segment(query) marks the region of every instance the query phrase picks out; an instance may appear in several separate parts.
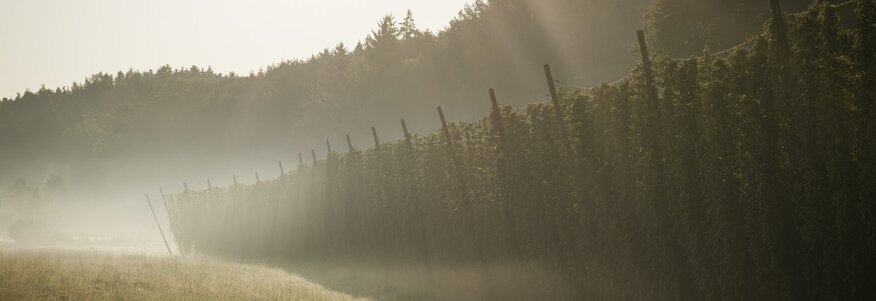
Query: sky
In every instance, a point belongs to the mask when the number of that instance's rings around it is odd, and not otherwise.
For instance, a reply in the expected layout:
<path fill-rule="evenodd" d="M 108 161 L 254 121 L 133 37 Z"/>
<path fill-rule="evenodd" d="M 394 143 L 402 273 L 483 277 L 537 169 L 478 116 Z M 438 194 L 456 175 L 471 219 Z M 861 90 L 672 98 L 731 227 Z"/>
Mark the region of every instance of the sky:
<path fill-rule="evenodd" d="M 245 74 L 285 60 L 308 57 L 324 48 L 331 48 L 341 41 L 351 48 L 374 28 L 379 18 L 390 12 L 400 20 L 410 8 L 420 29 L 442 30 L 463 6 L 472 0 L 286 0 L 165 0 L 133 1 L 107 0 L 0 0 L 0 97 L 14 97 L 17 92 L 38 90 L 42 84 L 51 89 L 83 81 L 89 75 L 100 72 L 114 73 L 127 69 L 142 70 L 156 69 L 163 65 L 179 68 L 192 66 L 211 67 L 216 72 Z"/>

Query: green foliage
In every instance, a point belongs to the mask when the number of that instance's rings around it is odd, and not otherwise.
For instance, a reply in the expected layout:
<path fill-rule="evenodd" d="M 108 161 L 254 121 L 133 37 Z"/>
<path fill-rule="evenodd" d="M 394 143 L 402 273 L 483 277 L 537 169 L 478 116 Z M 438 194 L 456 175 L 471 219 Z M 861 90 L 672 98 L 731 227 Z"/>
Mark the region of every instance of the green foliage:
<path fill-rule="evenodd" d="M 707 49 L 714 51 L 728 48 L 734 46 L 747 38 L 761 31 L 763 23 L 770 18 L 769 0 L 742 0 L 732 1 L 710 0 L 654 0 L 645 11 L 645 24 L 651 40 L 658 49 L 674 56 L 696 55 Z M 805 0 L 781 0 L 781 7 L 786 11 L 796 12 L 804 9 L 809 5 L 819 1 Z M 836 0 L 820 2 L 840 3 L 846 1 Z"/>
<path fill-rule="evenodd" d="M 77 182 L 75 186 L 104 185 L 114 179 L 151 176 L 176 171 L 189 174 L 211 167 L 228 168 L 215 162 L 260 160 L 265 156 L 277 157 L 305 150 L 299 147 L 314 145 L 333 134 L 373 126 L 389 128 L 398 116 L 414 120 L 435 120 L 431 110 L 424 109 L 440 103 L 458 120 L 474 120 L 486 113 L 486 106 L 472 105 L 471 98 L 488 84 L 505 93 L 507 103 L 521 105 L 544 93 L 538 73 L 530 70 L 547 62 L 562 63 L 567 67 L 556 71 L 558 78 L 591 83 L 626 72 L 632 64 L 626 52 L 629 32 L 640 26 L 640 9 L 648 0 L 506 0 L 473 3 L 445 28 L 435 33 L 417 29 L 413 15 L 382 17 L 362 44 L 330 47 L 308 58 L 284 61 L 247 75 L 217 74 L 208 68 L 163 66 L 155 70 L 131 70 L 110 74 L 100 73 L 64 88 L 22 92 L 17 98 L 0 101 L 0 184 L 7 185 L 16 177 L 62 165 L 76 174 L 64 175 Z M 433 123 L 418 122 L 410 124 L 413 133 L 432 129 Z M 254 144 L 271 153 L 241 158 L 241 154 L 250 154 Z M 119 168 L 119 162 L 139 162 L 147 168 Z M 308 30 L 320 35 L 318 26 Z"/>
<path fill-rule="evenodd" d="M 497 266 L 504 262 L 526 262 L 509 297 L 488 288 L 484 296 L 501 299 L 609 299 L 688 300 L 711 299 L 778 300 L 820 299 L 865 300 L 876 298 L 874 233 L 873 108 L 873 0 L 858 2 L 861 24 L 855 31 L 840 28 L 834 8 L 822 4 L 785 20 L 787 33 L 765 32 L 764 37 L 788 37 L 789 52 L 781 51 L 781 38 L 759 38 L 751 48 L 737 50 L 725 58 L 708 57 L 677 61 L 663 58 L 654 62 L 658 101 L 651 103 L 641 67 L 628 81 L 615 86 L 604 85 L 585 91 L 560 91 L 568 129 L 562 129 L 548 103 L 532 103 L 520 112 L 503 106 L 498 114 L 476 122 L 450 124 L 454 148 L 450 149 L 441 132 L 414 137 L 412 150 L 403 142 L 390 142 L 368 150 L 339 154 L 271 182 L 209 192 L 185 192 L 174 196 L 173 211 L 179 216 L 175 231 L 185 249 L 234 256 L 283 256 L 288 258 L 422 263 L 432 265 L 472 263 Z M 565 153 L 560 132 L 569 131 L 573 152 Z M 533 272 L 546 265 L 560 274 L 556 279 Z"/>

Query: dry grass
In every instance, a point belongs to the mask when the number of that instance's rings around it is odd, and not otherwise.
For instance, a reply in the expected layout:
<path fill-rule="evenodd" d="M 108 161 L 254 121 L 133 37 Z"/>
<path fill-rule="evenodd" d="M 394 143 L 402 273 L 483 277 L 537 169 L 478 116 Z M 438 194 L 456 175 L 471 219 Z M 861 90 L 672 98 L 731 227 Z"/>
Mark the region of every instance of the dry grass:
<path fill-rule="evenodd" d="M 291 275 L 279 269 L 223 262 L 217 260 L 200 258 L 176 258 L 67 251 L 45 251 L 29 252 L 0 250 L 0 300 L 368 300 L 354 298 L 349 295 L 330 291 L 295 275 Z"/>

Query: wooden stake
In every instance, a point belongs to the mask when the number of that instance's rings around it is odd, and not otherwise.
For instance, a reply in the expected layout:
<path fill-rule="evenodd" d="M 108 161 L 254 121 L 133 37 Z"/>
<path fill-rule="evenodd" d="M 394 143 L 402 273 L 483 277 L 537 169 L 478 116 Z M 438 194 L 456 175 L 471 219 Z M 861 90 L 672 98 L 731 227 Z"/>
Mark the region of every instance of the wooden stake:
<path fill-rule="evenodd" d="M 258 183 L 262 182 L 260 180 L 259 173 L 257 172 L 255 172 L 255 177 L 257 181 L 257 183 Z"/>
<path fill-rule="evenodd" d="M 236 175 L 232 175 L 233 179 L 234 185 L 238 185 L 238 181 Z"/>
<path fill-rule="evenodd" d="M 405 139 L 406 144 L 409 150 L 409 151 L 413 152 L 413 149 L 412 138 L 409 132 L 404 119 L 401 119 L 401 125 L 404 133 Z"/>
<path fill-rule="evenodd" d="M 278 163 L 280 171 L 280 175 L 281 177 L 285 175 L 285 174 L 283 166 L 282 161 L 278 161 Z"/>
<path fill-rule="evenodd" d="M 511 155 L 511 147 L 507 140 L 506 130 L 503 124 L 500 108 L 495 93 L 494 89 L 490 88 L 489 93 L 491 100 L 492 108 L 491 117 L 493 124 L 498 136 L 500 148 L 503 154 L 500 157 L 503 164 L 508 164 L 511 162 L 506 158 Z"/>
<path fill-rule="evenodd" d="M 506 135 L 504 126 L 502 120 L 501 112 L 498 104 L 494 89 L 490 87 L 489 91 L 492 107 L 492 117 L 493 123 L 497 131 L 499 138 L 501 144 L 505 145 L 505 137 Z"/>
<path fill-rule="evenodd" d="M 330 141 L 328 140 L 326 140 L 327 152 L 328 150 L 327 158 L 331 158 L 332 151 Z"/>
<path fill-rule="evenodd" d="M 459 182 L 461 202 L 465 208 L 462 209 L 467 211 L 469 206 L 468 201 L 468 196 L 466 184 L 463 174 L 462 167 L 456 155 L 454 144 L 442 109 L 439 105 L 437 108 L 441 122 L 448 149 L 453 165 L 456 178 Z"/>
<path fill-rule="evenodd" d="M 207 182 L 208 186 L 208 190 L 211 197 L 212 197 L 213 193 L 211 182 L 208 178 Z"/>
<path fill-rule="evenodd" d="M 507 170 L 510 169 L 510 160 L 508 159 L 511 154 L 510 149 L 510 145 L 507 141 L 506 132 L 502 120 L 501 112 L 494 89 L 490 88 L 489 91 L 492 107 L 492 112 L 491 117 L 499 139 L 500 147 L 503 155 L 499 156 L 500 162 Z M 508 239 L 510 246 L 515 253 L 519 252 L 517 231 L 516 233 L 517 225 L 512 208 L 507 208 L 504 212 L 504 217 L 508 227 L 510 229 Z"/>
<path fill-rule="evenodd" d="M 171 219 L 173 218 L 173 214 L 170 212 L 171 210 L 164 191 L 163 192 L 163 187 L 159 187 L 163 203 L 167 212 L 169 219 Z M 171 221 L 171 227 L 173 223 L 173 221 L 172 220 Z"/>
<path fill-rule="evenodd" d="M 148 194 L 146 195 L 145 195 L 147 202 L 148 203 L 153 216 L 159 231 L 163 240 L 165 244 L 169 255 L 173 256 L 172 252 L 167 241 L 156 214 Z"/>
<path fill-rule="evenodd" d="M 479 261 L 483 261 L 481 246 L 482 242 L 479 238 L 480 232 L 477 227 L 470 201 L 466 182 L 461 162 L 457 158 L 454 145 L 442 108 L 439 105 L 437 108 L 442 125 L 442 128 L 445 136 L 449 154 L 453 165 L 453 173 L 458 182 L 460 205 L 460 211 L 465 215 L 464 221 L 468 223 L 465 227 L 471 228 L 470 238 L 473 244 L 473 249 Z"/>
<path fill-rule="evenodd" d="M 170 229 L 171 234 L 174 234 L 174 238 L 177 248 L 178 253 L 182 254 L 182 247 L 179 241 L 175 231 L 176 225 L 176 211 L 171 209 L 170 203 L 167 199 L 166 195 L 163 190 L 163 186 L 159 188 L 161 194 L 163 203 L 165 207 L 169 222 L 170 222 Z"/>
<path fill-rule="evenodd" d="M 787 26 L 785 23 L 785 16 L 782 12 L 782 7 L 779 3 L 779 0 L 770 0 L 770 13 L 772 13 L 773 21 L 772 19 L 773 30 L 776 35 L 776 49 L 779 59 L 786 60 L 791 52 L 788 42 L 788 31 Z"/>
<path fill-rule="evenodd" d="M 450 134 L 442 108 L 438 105 L 437 109 L 442 125 L 443 134 L 444 134 L 448 148 L 451 154 L 455 154 L 454 151 L 454 146 L 452 138 Z"/>
<path fill-rule="evenodd" d="M 559 123 L 561 131 L 560 132 L 562 141 L 567 151 L 571 151 L 571 147 L 568 135 L 567 130 L 559 100 L 558 94 L 557 93 L 554 79 L 549 64 L 544 65 L 544 70 L 547 80 L 550 94 L 556 117 Z"/>
<path fill-rule="evenodd" d="M 183 185 L 184 187 L 184 191 L 188 192 L 187 191 L 189 190 L 187 185 L 184 181 Z"/>
<path fill-rule="evenodd" d="M 375 127 L 371 127 L 371 129 L 375 145 L 375 148 L 379 155 L 381 149 L 380 145 L 380 141 Z"/>
<path fill-rule="evenodd" d="M 315 155 L 315 150 L 313 150 L 311 151 L 312 155 L 313 165 L 315 167 L 318 161 L 317 160 L 316 153 Z"/>
<path fill-rule="evenodd" d="M 299 165 L 303 166 L 304 164 L 303 157 L 301 153 L 299 152 L 298 156 L 299 158 Z"/>
<path fill-rule="evenodd" d="M 349 134 L 346 134 L 346 140 L 348 144 L 349 153 L 354 151 L 353 143 L 352 145 L 351 139 Z"/>
<path fill-rule="evenodd" d="M 653 76 L 652 65 L 645 37 L 643 30 L 638 30 L 637 35 L 642 61 L 646 87 L 646 97 L 649 103 L 649 105 L 659 119 L 660 114 L 657 97 L 657 92 Z"/>

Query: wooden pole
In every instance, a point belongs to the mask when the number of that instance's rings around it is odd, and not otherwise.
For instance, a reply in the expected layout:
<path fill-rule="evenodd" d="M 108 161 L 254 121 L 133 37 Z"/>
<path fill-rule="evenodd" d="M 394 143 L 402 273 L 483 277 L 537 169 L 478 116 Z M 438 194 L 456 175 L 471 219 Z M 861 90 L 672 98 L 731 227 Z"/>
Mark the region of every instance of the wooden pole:
<path fill-rule="evenodd" d="M 646 87 L 646 97 L 649 105 L 658 118 L 660 117 L 659 106 L 658 108 L 657 92 L 654 80 L 651 61 L 643 29 L 637 31 L 637 36 L 641 54 Z"/>
<path fill-rule="evenodd" d="M 371 127 L 371 129 L 375 145 L 375 148 L 379 155 L 381 149 L 380 145 L 380 141 L 375 127 Z"/>
<path fill-rule="evenodd" d="M 184 191 L 188 192 L 187 191 L 189 190 L 187 184 L 184 182 L 183 181 Z"/>
<path fill-rule="evenodd" d="M 505 144 L 506 134 L 505 129 L 503 123 L 500 109 L 494 89 L 490 87 L 489 91 L 492 107 L 492 112 L 491 116 L 493 121 L 494 127 L 496 128 L 499 139 L 501 144 L 505 147 L 506 143 Z"/>
<path fill-rule="evenodd" d="M 208 178 L 207 182 L 208 186 L 208 190 L 211 197 L 212 197 L 213 193 L 212 185 L 210 180 Z"/>
<path fill-rule="evenodd" d="M 510 149 L 510 145 L 507 141 L 506 132 L 503 123 L 500 109 L 494 89 L 490 88 L 489 92 L 492 108 L 491 118 L 497 133 L 502 154 L 499 158 L 499 164 L 506 168 L 500 169 L 500 177 L 504 178 L 506 173 L 510 168 L 510 160 L 508 159 L 511 154 Z M 510 231 L 508 231 L 508 241 L 512 250 L 515 254 L 519 251 L 518 241 L 519 241 L 516 230 L 517 224 L 514 216 L 514 212 L 509 199 L 505 199 L 506 207 L 504 213 L 505 220 Z M 508 194 L 502 197 L 508 198 Z"/>
<path fill-rule="evenodd" d="M 255 177 L 257 182 L 255 183 L 259 183 L 261 182 L 260 180 L 259 173 L 257 172 L 255 172 Z"/>
<path fill-rule="evenodd" d="M 442 109 L 439 105 L 437 108 L 442 126 L 443 131 L 446 141 L 447 146 L 454 168 L 455 175 L 459 183 L 461 202 L 463 206 L 463 210 L 469 210 L 467 187 L 466 183 L 464 179 L 462 167 L 455 153 L 455 147 Z"/>
<path fill-rule="evenodd" d="M 162 200 L 166 210 L 166 212 L 170 220 L 171 224 L 171 229 L 173 225 L 173 214 L 170 212 L 171 210 L 164 191 L 163 192 L 163 187 L 159 187 L 159 190 L 161 194 Z M 172 233 L 172 228 L 171 231 Z"/>
<path fill-rule="evenodd" d="M 406 125 L 405 119 L 401 119 L 401 125 L 404 133 L 405 139 L 406 144 L 409 150 L 409 151 L 413 152 L 412 136 L 410 134 Z"/>
<path fill-rule="evenodd" d="M 455 147 L 442 109 L 439 105 L 437 108 L 442 125 L 442 127 L 453 166 L 453 171 L 458 182 L 460 202 L 460 211 L 464 214 L 464 219 L 467 225 L 463 226 L 471 229 L 470 237 L 474 252 L 479 261 L 483 262 L 482 243 L 479 230 L 476 223 L 470 202 L 468 191 L 461 163 L 458 159 L 455 152 Z"/>
<path fill-rule="evenodd" d="M 653 79 L 650 59 L 649 52 L 643 30 L 637 30 L 637 37 L 640 48 L 640 52 L 644 69 L 645 77 L 646 81 L 649 85 L 653 84 Z"/>
<path fill-rule="evenodd" d="M 282 161 L 278 161 L 279 169 L 280 171 L 280 175 L 281 177 L 285 175 L 284 169 L 283 166 Z"/>
<path fill-rule="evenodd" d="M 353 152 L 354 150 L 353 143 L 352 145 L 351 139 L 349 134 L 346 134 L 346 139 L 348 146 L 349 152 Z"/>
<path fill-rule="evenodd" d="M 165 192 L 163 191 L 163 187 L 159 188 L 161 194 L 163 203 L 170 223 L 170 229 L 171 234 L 174 234 L 174 239 L 177 247 L 178 253 L 182 253 L 182 248 L 175 231 L 176 227 L 176 211 L 171 209 L 170 203 L 167 199 Z"/>
<path fill-rule="evenodd" d="M 233 179 L 233 182 L 235 186 L 238 185 L 238 181 L 236 175 L 232 175 Z"/>
<path fill-rule="evenodd" d="M 316 153 L 315 155 L 315 150 L 313 150 L 311 151 L 312 155 L 313 165 L 315 167 L 318 161 L 317 160 Z"/>
<path fill-rule="evenodd" d="M 328 150 L 327 158 L 331 158 L 332 151 L 330 141 L 328 140 L 326 140 L 327 152 Z"/>
<path fill-rule="evenodd" d="M 298 156 L 299 160 L 299 165 L 302 166 L 304 165 L 303 157 L 301 153 L 299 152 Z"/>
<path fill-rule="evenodd" d="M 159 231 L 166 247 L 169 255 L 173 256 L 172 252 L 167 241 L 156 214 L 148 194 L 146 195 L 145 195 L 147 202 L 148 203 L 153 216 Z"/>
<path fill-rule="evenodd" d="M 778 0 L 770 0 L 771 13 L 772 17 L 772 25 L 777 44 L 777 54 L 781 60 L 786 60 L 790 52 L 790 47 L 787 38 L 787 27 L 784 21 L 784 16 L 780 4 Z"/>
<path fill-rule="evenodd" d="M 442 108 L 438 105 L 437 109 L 442 125 L 442 130 L 445 137 L 448 149 L 454 158 L 455 157 L 454 146 L 454 144 L 448 128 L 444 114 Z"/>
<path fill-rule="evenodd" d="M 568 135 L 566 126 L 558 96 L 556 89 L 555 82 L 549 65 L 547 63 L 544 67 L 545 75 L 547 79 L 549 90 L 556 117 L 559 123 L 561 131 L 560 131 L 562 142 L 567 151 L 571 152 L 571 146 Z"/>

